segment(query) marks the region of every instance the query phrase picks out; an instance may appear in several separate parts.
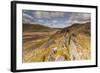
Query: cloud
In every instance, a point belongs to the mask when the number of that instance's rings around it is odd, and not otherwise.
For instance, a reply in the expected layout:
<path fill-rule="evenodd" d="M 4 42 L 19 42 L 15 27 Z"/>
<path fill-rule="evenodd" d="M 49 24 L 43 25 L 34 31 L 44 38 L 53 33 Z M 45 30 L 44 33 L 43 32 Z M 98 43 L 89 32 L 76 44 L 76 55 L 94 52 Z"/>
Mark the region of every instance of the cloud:
<path fill-rule="evenodd" d="M 21 15 L 25 18 L 28 18 L 32 20 L 33 18 L 35 18 L 30 15 L 26 13 L 24 13 Z"/>
<path fill-rule="evenodd" d="M 91 17 L 92 16 L 88 13 L 72 13 L 69 20 L 73 22 L 75 21 L 79 22 L 78 21 L 80 22 L 81 21 L 90 21 Z"/>
<path fill-rule="evenodd" d="M 29 23 L 33 22 L 34 17 L 32 17 L 32 16 L 28 14 L 23 12 L 22 17 L 23 23 Z"/>
<path fill-rule="evenodd" d="M 51 12 L 47 11 L 34 11 L 33 14 L 36 18 L 41 18 L 50 19 L 54 17 L 59 17 L 64 16 L 64 12 L 55 12 L 49 11 Z"/>

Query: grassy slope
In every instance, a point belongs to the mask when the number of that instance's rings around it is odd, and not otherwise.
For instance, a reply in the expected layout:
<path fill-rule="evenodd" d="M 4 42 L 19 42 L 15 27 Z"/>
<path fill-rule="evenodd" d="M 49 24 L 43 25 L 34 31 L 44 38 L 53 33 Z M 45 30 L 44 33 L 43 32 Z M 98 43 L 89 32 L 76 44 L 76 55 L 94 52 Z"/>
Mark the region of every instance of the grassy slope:
<path fill-rule="evenodd" d="M 28 62 L 26 63 L 35 62 L 52 61 L 54 61 L 61 57 L 64 57 L 64 60 L 68 60 L 66 61 L 73 60 L 86 60 L 91 58 L 90 53 L 91 53 L 90 50 L 91 52 L 90 43 L 90 36 L 91 38 L 90 31 L 90 23 L 86 23 L 82 24 L 74 24 L 71 26 L 63 29 L 59 31 L 55 29 L 51 30 L 50 28 L 46 28 L 45 26 L 46 32 L 45 34 L 41 34 L 42 37 L 41 38 L 37 37 L 37 39 L 33 39 L 29 40 L 25 42 L 22 43 L 24 43 L 23 48 L 23 62 Z M 43 25 L 41 28 L 38 32 L 44 33 L 45 32 L 40 30 L 45 30 L 44 29 Z M 31 36 L 32 39 L 32 36 L 36 35 L 36 34 L 34 34 L 35 31 L 34 32 Z M 38 27 L 34 27 L 36 31 L 36 29 L 38 29 Z M 33 31 L 34 29 L 29 29 L 32 31 Z M 37 33 L 38 36 L 39 34 L 40 36 L 40 33 Z M 24 31 L 24 33 L 28 31 L 28 30 L 26 31 Z M 56 49 L 56 50 L 54 49 L 55 47 Z M 33 28 L 32 26 L 31 28 Z M 23 37 L 25 37 L 24 35 Z M 39 27 L 40 29 L 40 26 Z M 43 29 L 42 28 L 43 26 Z M 51 34 L 48 34 L 49 33 Z"/>

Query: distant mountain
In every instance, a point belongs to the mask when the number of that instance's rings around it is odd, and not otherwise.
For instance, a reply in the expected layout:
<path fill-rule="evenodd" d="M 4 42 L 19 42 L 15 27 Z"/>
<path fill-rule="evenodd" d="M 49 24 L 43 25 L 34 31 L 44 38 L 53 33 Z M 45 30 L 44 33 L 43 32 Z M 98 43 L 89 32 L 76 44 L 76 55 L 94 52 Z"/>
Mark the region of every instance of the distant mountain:
<path fill-rule="evenodd" d="M 41 31 L 51 31 L 55 29 L 49 27 L 38 24 L 23 24 L 23 32 L 26 32 L 24 31 L 29 32 L 33 32 L 31 31 L 35 32 L 34 31 L 36 32 Z"/>
<path fill-rule="evenodd" d="M 86 30 L 88 30 L 89 32 L 90 28 L 90 22 L 86 22 L 88 23 L 75 23 L 68 27 L 63 28 L 59 33 L 60 33 L 69 32 L 67 33 L 77 32 L 78 30 L 78 32 Z"/>

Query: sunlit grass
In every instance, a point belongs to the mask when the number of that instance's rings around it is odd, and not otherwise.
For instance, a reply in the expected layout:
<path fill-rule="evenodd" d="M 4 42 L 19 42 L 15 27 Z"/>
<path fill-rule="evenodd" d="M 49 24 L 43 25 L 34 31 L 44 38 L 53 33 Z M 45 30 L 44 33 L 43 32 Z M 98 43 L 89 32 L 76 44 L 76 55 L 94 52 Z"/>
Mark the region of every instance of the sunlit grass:
<path fill-rule="evenodd" d="M 66 32 L 65 29 L 63 33 L 59 33 L 57 34 L 53 32 L 54 33 L 50 32 L 51 33 L 47 36 L 45 31 L 45 35 L 42 31 L 41 33 L 39 32 L 40 33 L 36 32 L 31 34 L 27 33 L 27 34 L 32 36 L 32 35 L 34 36 L 36 34 L 41 35 L 45 37 L 46 35 L 46 38 L 42 38 L 42 37 L 36 40 L 36 39 L 25 42 L 23 42 L 23 62 L 25 63 L 40 62 L 46 62 L 59 60 L 59 58 L 62 58 L 62 61 L 66 61 L 81 60 L 86 60 L 91 59 L 91 36 L 89 34 L 90 30 L 89 32 L 89 29 L 84 29 L 87 27 L 85 26 L 81 28 L 80 29 L 78 25 L 78 28 L 74 27 L 76 28 L 73 27 L 69 32 Z M 25 39 L 27 39 L 26 37 Z"/>

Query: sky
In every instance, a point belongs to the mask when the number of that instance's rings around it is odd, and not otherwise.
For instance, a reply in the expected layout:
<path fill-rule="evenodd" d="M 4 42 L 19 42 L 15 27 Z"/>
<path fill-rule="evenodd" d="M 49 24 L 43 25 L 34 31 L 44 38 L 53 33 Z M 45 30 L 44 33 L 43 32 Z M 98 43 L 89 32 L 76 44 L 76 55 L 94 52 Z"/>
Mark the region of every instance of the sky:
<path fill-rule="evenodd" d="M 90 13 L 86 13 L 80 12 L 81 13 L 77 12 L 66 12 L 52 11 L 40 11 L 36 10 L 38 11 L 34 10 L 23 10 L 22 13 L 22 23 L 37 24 L 38 24 L 50 27 L 55 28 L 63 28 L 69 26 L 73 23 L 77 23 L 88 22 L 91 20 L 91 14 Z"/>

